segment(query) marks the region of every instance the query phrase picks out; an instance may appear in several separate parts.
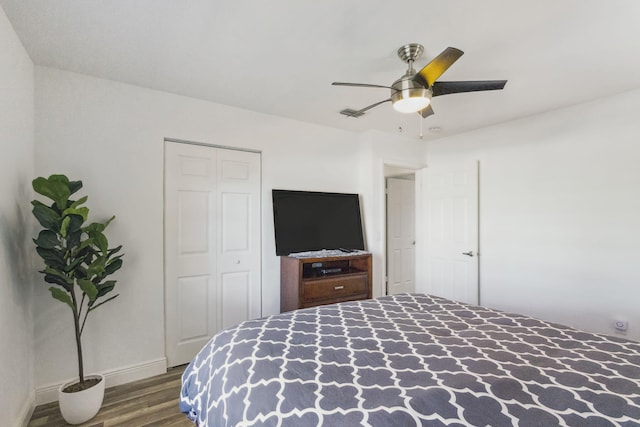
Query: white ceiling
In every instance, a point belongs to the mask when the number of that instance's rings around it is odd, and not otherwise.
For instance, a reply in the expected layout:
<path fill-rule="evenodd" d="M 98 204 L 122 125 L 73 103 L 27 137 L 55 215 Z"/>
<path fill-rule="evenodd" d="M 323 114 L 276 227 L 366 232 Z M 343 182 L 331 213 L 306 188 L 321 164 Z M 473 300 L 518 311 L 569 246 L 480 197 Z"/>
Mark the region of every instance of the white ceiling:
<path fill-rule="evenodd" d="M 401 45 L 413 42 L 424 44 L 425 52 L 415 65 L 418 69 L 449 45 L 466 52 L 439 80 L 508 79 L 505 90 L 451 95 L 434 98 L 432 105 L 436 114 L 424 120 L 425 138 L 440 137 L 551 110 L 640 87 L 640 0 L 548 0 L 526 1 L 500 0 L 359 0 L 0 0 L 1 4 L 35 64 L 42 65 L 156 89 L 274 115 L 355 131 L 374 129 L 395 133 L 402 127 L 406 136 L 418 137 L 421 119 L 415 114 L 405 115 L 395 112 L 387 102 L 355 120 L 337 113 L 347 107 L 358 109 L 388 97 L 386 89 L 330 86 L 332 81 L 360 82 L 389 85 L 407 70 L 395 53 Z M 441 127 L 441 133 L 428 133 L 428 127 Z"/>

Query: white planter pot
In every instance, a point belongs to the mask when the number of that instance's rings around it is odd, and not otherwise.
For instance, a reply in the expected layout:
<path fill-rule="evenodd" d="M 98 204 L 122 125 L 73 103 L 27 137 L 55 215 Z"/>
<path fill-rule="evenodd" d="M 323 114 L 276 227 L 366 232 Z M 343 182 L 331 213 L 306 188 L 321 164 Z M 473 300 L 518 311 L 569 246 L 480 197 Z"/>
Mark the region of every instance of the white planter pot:
<path fill-rule="evenodd" d="M 66 422 L 70 424 L 80 424 L 89 420 L 95 416 L 99 410 L 103 402 L 105 386 L 105 378 L 101 375 L 93 375 L 85 377 L 85 379 L 100 378 L 100 382 L 88 389 L 79 392 L 69 393 L 63 391 L 67 386 L 77 381 L 77 379 L 66 383 L 61 386 L 58 391 L 59 404 L 62 415 Z"/>

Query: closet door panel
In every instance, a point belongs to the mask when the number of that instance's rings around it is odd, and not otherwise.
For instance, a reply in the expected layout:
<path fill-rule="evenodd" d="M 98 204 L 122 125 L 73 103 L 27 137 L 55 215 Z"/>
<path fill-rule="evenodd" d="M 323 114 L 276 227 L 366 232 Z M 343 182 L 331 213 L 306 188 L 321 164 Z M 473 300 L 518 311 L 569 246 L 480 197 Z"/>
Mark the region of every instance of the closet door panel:
<path fill-rule="evenodd" d="M 260 154 L 198 145 L 165 141 L 165 315 L 166 350 L 168 365 L 175 366 L 189 362 L 214 334 L 224 328 L 248 319 L 261 316 L 260 228 Z"/>

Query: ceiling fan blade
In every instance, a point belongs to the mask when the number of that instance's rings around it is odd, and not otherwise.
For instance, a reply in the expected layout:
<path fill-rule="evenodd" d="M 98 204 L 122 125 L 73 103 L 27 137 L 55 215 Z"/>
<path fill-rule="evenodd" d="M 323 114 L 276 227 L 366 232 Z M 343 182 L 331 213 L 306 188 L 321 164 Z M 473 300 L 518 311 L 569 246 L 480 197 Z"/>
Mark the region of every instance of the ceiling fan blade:
<path fill-rule="evenodd" d="M 456 48 L 448 47 L 418 72 L 414 78 L 414 80 L 426 87 L 431 87 L 440 76 L 456 61 L 462 56 L 464 52 Z"/>
<path fill-rule="evenodd" d="M 381 104 L 391 101 L 391 98 L 374 103 L 357 111 L 348 113 L 340 112 L 343 114 L 351 117 L 355 117 L 356 118 L 361 116 L 367 111 Z"/>
<path fill-rule="evenodd" d="M 462 81 L 440 82 L 435 82 L 432 88 L 433 96 L 437 96 L 458 93 L 479 91 L 500 90 L 504 88 L 508 80 L 489 80 L 487 81 Z"/>
<path fill-rule="evenodd" d="M 428 106 L 417 112 L 424 118 L 425 118 L 429 116 L 435 114 L 430 103 Z"/>
<path fill-rule="evenodd" d="M 382 88 L 395 90 L 397 90 L 393 88 L 388 86 L 369 84 L 359 83 L 357 83 L 337 82 L 333 82 L 332 85 L 341 86 L 363 87 L 365 87 Z"/>

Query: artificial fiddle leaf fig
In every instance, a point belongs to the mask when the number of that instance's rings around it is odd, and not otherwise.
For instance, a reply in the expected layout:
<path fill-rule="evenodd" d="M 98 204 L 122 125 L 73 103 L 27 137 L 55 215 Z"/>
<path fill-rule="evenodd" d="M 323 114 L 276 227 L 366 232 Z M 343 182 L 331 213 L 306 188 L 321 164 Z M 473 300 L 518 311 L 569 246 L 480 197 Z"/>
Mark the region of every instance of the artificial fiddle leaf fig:
<path fill-rule="evenodd" d="M 116 255 L 123 247 L 108 248 L 108 240 L 104 232 L 115 216 L 104 222 L 94 222 L 87 224 L 90 209 L 84 205 L 88 199 L 87 195 L 73 201 L 69 198 L 83 187 L 82 181 L 71 181 L 64 175 L 52 175 L 47 178 L 39 177 L 32 181 L 34 191 L 51 200 L 52 204 L 48 205 L 38 200 L 32 201 L 34 215 L 43 228 L 34 240 L 36 251 L 43 260 L 46 267 L 42 271 L 45 282 L 55 285 L 49 288 L 53 298 L 69 306 L 73 312 L 79 375 L 81 387 L 85 384 L 81 339 L 88 313 L 118 296 L 105 297 L 114 289 L 116 281 L 106 279 L 122 267 L 122 254 Z"/>

